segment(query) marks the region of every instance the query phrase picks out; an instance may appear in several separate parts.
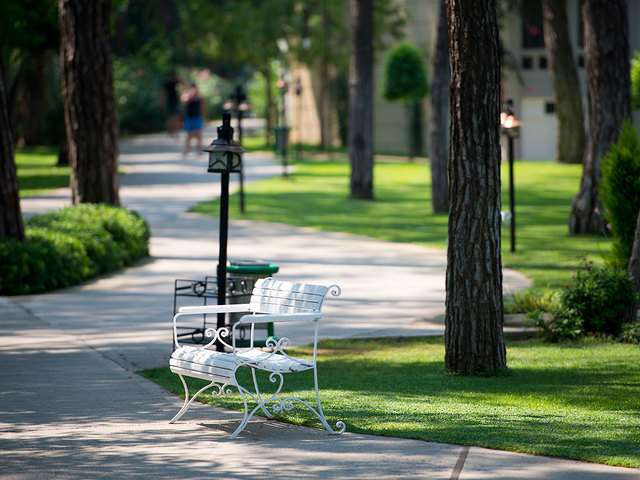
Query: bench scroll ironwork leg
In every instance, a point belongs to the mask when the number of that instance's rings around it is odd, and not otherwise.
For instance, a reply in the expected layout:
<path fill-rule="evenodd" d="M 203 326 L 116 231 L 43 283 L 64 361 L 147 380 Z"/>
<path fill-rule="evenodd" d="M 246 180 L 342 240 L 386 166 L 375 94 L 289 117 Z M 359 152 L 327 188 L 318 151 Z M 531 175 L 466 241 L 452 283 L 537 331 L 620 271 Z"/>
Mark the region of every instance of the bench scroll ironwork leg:
<path fill-rule="evenodd" d="M 335 425 L 338 430 L 334 430 L 328 423 L 322 409 L 319 391 L 318 385 L 317 368 L 318 367 L 314 367 L 314 382 L 318 411 L 316 412 L 313 408 L 309 407 L 316 415 L 322 423 L 327 431 L 331 434 L 337 435 L 341 434 L 345 431 L 346 427 L 345 423 L 339 420 Z"/>
<path fill-rule="evenodd" d="M 268 418 L 273 416 L 266 405 L 274 401 L 281 403 L 281 401 L 277 396 L 280 392 L 283 386 L 283 375 L 279 373 L 271 373 L 269 376 L 269 380 L 273 383 L 279 383 L 274 393 L 266 400 L 264 400 L 258 388 L 257 382 L 255 378 L 255 369 L 251 368 L 254 375 L 254 385 L 256 389 L 256 393 L 255 395 L 247 389 L 237 384 L 237 387 L 242 396 L 245 409 L 245 414 L 241 423 L 229 438 L 232 439 L 243 430 L 256 412 L 261 409 Z M 254 400 L 257 404 L 250 412 L 248 411 L 247 396 Z M 273 410 L 275 412 L 280 411 L 275 404 Z"/>
<path fill-rule="evenodd" d="M 270 412 L 266 409 L 261 395 L 256 376 L 256 369 L 251 367 L 251 371 L 255 390 L 257 398 L 258 403 L 266 417 L 270 417 L 272 416 Z"/>
<path fill-rule="evenodd" d="M 179 412 L 168 422 L 170 423 L 174 423 L 184 414 L 195 399 L 204 391 L 213 386 L 217 386 L 222 392 L 223 387 L 218 386 L 215 381 L 212 382 L 207 385 L 199 390 L 193 397 L 189 398 L 189 392 L 187 384 L 182 375 L 178 374 L 182 382 L 185 392 L 185 400 L 183 405 Z"/>

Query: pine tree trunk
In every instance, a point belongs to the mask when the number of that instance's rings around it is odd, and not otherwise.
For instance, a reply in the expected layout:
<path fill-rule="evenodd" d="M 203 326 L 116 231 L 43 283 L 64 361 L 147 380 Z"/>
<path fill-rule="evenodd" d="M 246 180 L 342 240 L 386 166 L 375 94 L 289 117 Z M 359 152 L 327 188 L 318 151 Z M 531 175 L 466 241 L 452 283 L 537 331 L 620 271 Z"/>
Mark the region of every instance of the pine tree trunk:
<path fill-rule="evenodd" d="M 580 191 L 573 201 L 569 222 L 570 234 L 600 233 L 604 231 L 605 220 L 597 197 L 601 172 L 600 167 L 602 156 L 608 152 L 612 143 L 616 142 L 623 120 L 631 117 L 629 48 L 627 6 L 626 0 L 586 0 L 583 7 L 586 69 L 589 101 L 589 130 L 583 160 L 583 173 Z"/>
<path fill-rule="evenodd" d="M 351 0 L 352 42 L 349 87 L 349 106 L 350 110 L 349 127 L 349 152 L 351 167 L 350 187 L 352 198 L 373 199 L 373 59 L 373 0 Z"/>
<path fill-rule="evenodd" d="M 566 0 L 543 0 L 544 37 L 547 56 L 549 60 L 550 70 L 555 97 L 558 126 L 558 131 L 555 154 L 555 161 L 562 163 L 581 163 L 583 158 L 585 138 L 584 117 L 581 92 L 579 86 L 577 70 L 572 48 L 569 37 Z"/>
<path fill-rule="evenodd" d="M 451 78 L 451 156 L 449 168 L 451 206 L 448 233 L 448 256 L 446 280 L 445 365 L 449 371 L 463 374 L 486 373 L 494 374 L 506 370 L 506 353 L 502 335 L 503 318 L 500 213 L 501 206 L 500 187 L 500 140 L 499 136 L 500 92 L 500 64 L 496 10 L 496 0 L 481 2 L 474 0 L 447 0 L 447 11 L 449 22 Z"/>
<path fill-rule="evenodd" d="M 19 190 L 14 159 L 14 144 L 7 100 L 7 92 L 4 81 L 5 76 L 3 63 L 0 58 L 0 237 L 12 237 L 18 240 L 24 240 L 24 231 L 19 198 Z"/>
<path fill-rule="evenodd" d="M 46 64 L 47 57 L 46 53 L 43 49 L 42 51 L 34 53 L 32 59 L 33 67 L 24 73 L 23 80 L 23 97 L 25 101 L 25 109 L 27 113 L 23 119 L 23 135 L 26 146 L 41 145 L 45 143 L 46 121 L 46 105 L 47 79 Z"/>
<path fill-rule="evenodd" d="M 73 203 L 104 203 L 119 205 L 117 165 L 118 147 L 118 126 L 113 91 L 110 34 L 111 0 L 60 0 L 61 43 L 60 48 L 63 95 L 70 164 L 72 168 L 70 183 Z"/>
<path fill-rule="evenodd" d="M 421 101 L 412 101 L 409 106 L 410 110 L 410 122 L 409 126 L 410 134 L 410 156 L 412 159 L 423 154 L 424 150 L 423 134 L 424 126 L 423 110 Z"/>
<path fill-rule="evenodd" d="M 628 269 L 628 273 L 632 277 L 633 287 L 635 292 L 640 295 L 640 214 L 639 212 L 636 228 Z M 638 305 L 636 303 L 625 312 L 623 322 L 632 322 L 638 319 Z"/>
<path fill-rule="evenodd" d="M 449 81 L 450 77 L 449 58 L 449 41 L 445 0 L 441 0 L 440 11 L 435 49 L 433 61 L 433 75 L 431 93 L 431 120 L 429 124 L 429 154 L 432 183 L 432 190 L 431 195 L 433 211 L 437 213 L 447 213 L 449 209 L 447 166 L 449 154 Z"/>
<path fill-rule="evenodd" d="M 330 40 L 330 24 L 329 9 L 326 2 L 322 2 L 322 51 L 320 62 L 320 81 L 319 102 L 320 138 L 319 151 L 325 151 L 329 143 L 329 121 L 330 117 L 329 110 L 329 103 L 330 99 L 329 88 L 330 81 L 329 74 L 330 52 L 329 42 Z"/>

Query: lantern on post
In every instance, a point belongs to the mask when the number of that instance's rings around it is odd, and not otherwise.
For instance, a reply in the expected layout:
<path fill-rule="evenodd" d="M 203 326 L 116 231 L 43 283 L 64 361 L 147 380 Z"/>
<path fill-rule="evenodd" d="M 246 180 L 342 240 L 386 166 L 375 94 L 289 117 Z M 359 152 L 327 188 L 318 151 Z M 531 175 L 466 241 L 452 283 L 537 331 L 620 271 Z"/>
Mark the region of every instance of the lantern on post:
<path fill-rule="evenodd" d="M 509 194 L 511 219 L 510 220 L 510 229 L 511 251 L 515 253 L 515 221 L 514 176 L 513 170 L 514 164 L 514 139 L 519 137 L 520 122 L 515 117 L 513 105 L 513 101 L 509 99 L 504 106 L 503 110 L 500 117 L 502 134 L 506 136 L 508 141 L 509 182 Z"/>
<path fill-rule="evenodd" d="M 227 248 L 228 234 L 229 186 L 229 179 L 230 173 L 240 173 L 242 169 L 242 155 L 245 151 L 239 143 L 233 140 L 233 129 L 231 125 L 231 117 L 229 113 L 223 113 L 223 124 L 217 128 L 218 137 L 207 147 L 202 150 L 209 153 L 208 172 L 221 174 L 220 220 L 219 231 L 219 252 L 217 278 L 217 305 L 226 305 Z M 225 326 L 225 313 L 218 313 L 217 320 L 217 328 L 219 329 Z M 218 343 L 216 349 L 220 351 L 224 350 L 223 344 Z"/>
<path fill-rule="evenodd" d="M 235 91 L 223 105 L 223 110 L 227 112 L 235 111 L 237 119 L 238 135 L 238 142 L 242 144 L 243 135 L 242 122 L 245 113 L 251 111 L 251 105 L 247 101 L 247 96 L 241 85 L 237 85 Z M 239 193 L 240 203 L 240 210 L 243 214 L 245 211 L 244 183 L 243 171 L 240 171 L 240 189 Z"/>

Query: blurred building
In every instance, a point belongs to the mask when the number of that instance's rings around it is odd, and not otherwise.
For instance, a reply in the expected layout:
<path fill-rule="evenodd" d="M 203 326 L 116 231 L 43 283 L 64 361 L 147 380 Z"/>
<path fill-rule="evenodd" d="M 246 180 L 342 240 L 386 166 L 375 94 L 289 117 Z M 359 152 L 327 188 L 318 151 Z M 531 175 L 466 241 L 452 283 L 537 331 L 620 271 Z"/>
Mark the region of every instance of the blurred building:
<path fill-rule="evenodd" d="M 513 100 L 516 114 L 522 123 L 520 141 L 516 143 L 516 158 L 531 159 L 550 159 L 554 157 L 557 124 L 554 99 L 544 46 L 540 0 L 521 0 L 522 8 L 499 20 L 501 40 L 507 52 L 508 62 L 503 62 L 503 76 L 502 97 Z M 339 136 L 338 123 L 340 112 L 335 106 L 328 107 L 328 100 L 319 95 L 319 74 L 294 66 L 290 74 L 293 81 L 299 79 L 301 88 L 298 95 L 292 94 L 287 105 L 292 142 L 299 141 L 316 144 L 320 143 L 320 118 L 324 117 L 326 134 L 328 143 L 338 143 Z M 406 135 L 408 120 L 403 104 L 385 102 L 380 93 L 380 82 L 386 54 L 379 51 L 376 58 L 374 108 L 375 152 L 408 154 Z M 397 0 L 401 8 L 406 10 L 406 39 L 411 41 L 423 51 L 428 74 L 431 75 L 440 0 Z M 585 106 L 585 116 L 587 112 L 582 30 L 581 0 L 567 0 L 568 8 L 569 28 Z M 640 24 L 640 0 L 628 0 L 631 55 L 635 51 L 640 51 L 640 30 L 633 27 Z M 430 96 L 423 101 L 424 113 L 424 145 L 427 152 L 427 136 Z M 634 112 L 635 125 L 640 128 L 640 112 Z M 325 105 L 323 115 L 319 115 L 321 103 Z"/>

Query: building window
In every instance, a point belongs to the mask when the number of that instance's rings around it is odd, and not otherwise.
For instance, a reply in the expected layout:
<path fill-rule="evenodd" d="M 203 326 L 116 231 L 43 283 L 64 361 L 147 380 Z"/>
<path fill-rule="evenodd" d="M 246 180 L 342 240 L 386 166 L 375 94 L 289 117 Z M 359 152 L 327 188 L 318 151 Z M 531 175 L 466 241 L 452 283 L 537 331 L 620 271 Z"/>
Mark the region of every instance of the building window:
<path fill-rule="evenodd" d="M 526 56 L 522 57 L 522 69 L 527 70 L 529 70 L 533 68 L 533 58 L 531 57 Z"/>
<path fill-rule="evenodd" d="M 545 56 L 541 56 L 539 59 L 539 68 L 542 69 L 547 69 L 547 57 Z"/>
<path fill-rule="evenodd" d="M 543 21 L 541 0 L 523 0 L 522 21 L 523 19 L 523 34 L 522 45 L 524 49 L 535 48 L 544 48 Z"/>

